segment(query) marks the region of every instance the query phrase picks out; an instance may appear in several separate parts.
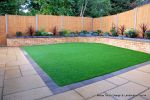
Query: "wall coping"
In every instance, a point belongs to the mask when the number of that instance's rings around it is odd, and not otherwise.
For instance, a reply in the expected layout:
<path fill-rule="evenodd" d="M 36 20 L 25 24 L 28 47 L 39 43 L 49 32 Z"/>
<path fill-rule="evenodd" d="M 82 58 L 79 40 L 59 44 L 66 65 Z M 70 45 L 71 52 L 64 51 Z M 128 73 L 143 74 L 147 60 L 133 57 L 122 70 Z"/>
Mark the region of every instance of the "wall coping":
<path fill-rule="evenodd" d="M 88 36 L 84 36 L 80 37 L 82 36 L 72 37 L 61 37 L 63 36 L 51 37 L 46 36 L 40 37 L 35 36 L 33 37 L 18 37 L 6 38 L 9 39 L 40 39 L 44 38 L 47 39 L 45 38 L 49 39 L 53 39 L 58 38 L 56 39 L 61 38 L 93 38 L 97 37 L 104 38 L 114 39 L 123 40 L 135 41 L 140 42 L 146 42 L 150 43 L 150 39 L 147 39 L 135 38 L 121 37 L 122 36 L 118 37 L 104 36 L 92 36 L 86 37 Z"/>

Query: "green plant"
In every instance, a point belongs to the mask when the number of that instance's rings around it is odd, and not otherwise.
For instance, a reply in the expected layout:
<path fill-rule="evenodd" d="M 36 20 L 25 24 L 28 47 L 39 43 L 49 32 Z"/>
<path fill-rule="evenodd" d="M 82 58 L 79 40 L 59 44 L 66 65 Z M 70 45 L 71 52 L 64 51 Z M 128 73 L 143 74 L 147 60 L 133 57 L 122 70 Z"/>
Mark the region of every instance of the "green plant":
<path fill-rule="evenodd" d="M 42 36 L 41 32 L 40 31 L 36 31 L 35 34 L 35 36 Z"/>
<path fill-rule="evenodd" d="M 135 30 L 132 28 L 128 29 L 127 28 L 124 32 L 124 33 L 127 37 L 134 38 L 137 36 L 136 30 Z"/>
<path fill-rule="evenodd" d="M 120 34 L 123 36 L 124 35 L 125 27 L 123 24 L 121 27 L 120 25 L 119 31 L 120 29 Z"/>
<path fill-rule="evenodd" d="M 143 24 L 140 25 L 142 35 L 143 39 L 145 36 L 145 32 L 146 32 L 148 28 L 147 29 L 147 25 Z"/>
<path fill-rule="evenodd" d="M 27 34 L 28 32 L 29 36 L 33 36 L 34 32 L 34 29 L 31 25 L 29 28 L 28 26 Z"/>
<path fill-rule="evenodd" d="M 98 32 L 100 34 L 104 33 L 101 31 L 103 30 L 99 30 L 95 31 Z"/>
<path fill-rule="evenodd" d="M 148 39 L 150 39 L 150 30 L 147 30 L 145 33 L 145 37 Z"/>
<path fill-rule="evenodd" d="M 46 33 L 44 28 L 39 29 L 41 30 L 35 32 L 35 36 L 50 36 L 51 34 L 50 35 L 47 31 Z"/>
<path fill-rule="evenodd" d="M 16 36 L 18 37 L 22 36 L 22 32 L 18 31 L 17 33 L 16 31 Z"/>
<path fill-rule="evenodd" d="M 70 36 L 70 32 L 71 34 L 70 30 L 67 30 L 65 29 L 63 30 L 58 33 L 62 36 L 67 36 L 65 37 Z"/>
<path fill-rule="evenodd" d="M 116 27 L 112 27 L 112 29 L 110 31 L 113 37 L 114 36 L 118 36 L 118 31 L 117 33 Z"/>
<path fill-rule="evenodd" d="M 110 33 L 109 32 L 105 32 L 104 31 L 103 36 L 110 36 Z"/>
<path fill-rule="evenodd" d="M 81 33 L 88 34 L 88 31 L 84 30 L 82 30 Z"/>

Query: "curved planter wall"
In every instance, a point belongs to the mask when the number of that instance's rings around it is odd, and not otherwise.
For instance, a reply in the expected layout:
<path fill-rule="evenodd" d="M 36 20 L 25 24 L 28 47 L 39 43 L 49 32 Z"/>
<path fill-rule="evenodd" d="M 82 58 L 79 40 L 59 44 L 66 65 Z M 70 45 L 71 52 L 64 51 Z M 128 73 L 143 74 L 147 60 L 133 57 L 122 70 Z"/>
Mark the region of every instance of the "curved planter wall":
<path fill-rule="evenodd" d="M 74 42 L 81 42 L 98 43 L 102 43 L 111 45 L 115 46 L 129 49 L 133 50 L 142 51 L 140 52 L 150 53 L 150 42 L 143 41 L 139 41 L 126 39 L 118 39 L 110 38 L 94 37 L 65 37 L 61 38 L 13 38 L 7 39 L 7 46 L 29 46 L 34 45 L 51 44 L 59 43 Z"/>

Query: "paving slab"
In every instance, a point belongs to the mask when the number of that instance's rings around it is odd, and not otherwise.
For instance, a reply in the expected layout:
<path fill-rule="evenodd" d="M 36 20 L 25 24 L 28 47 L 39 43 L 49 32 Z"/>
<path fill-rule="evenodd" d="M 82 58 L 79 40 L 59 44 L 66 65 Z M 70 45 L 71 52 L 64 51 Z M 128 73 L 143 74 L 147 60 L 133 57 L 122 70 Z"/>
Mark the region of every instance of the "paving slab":
<path fill-rule="evenodd" d="M 120 100 L 127 100 L 134 97 L 135 96 L 147 89 L 147 88 L 141 85 L 136 84 L 131 82 L 127 83 L 123 85 L 117 87 L 106 92 L 107 94 L 111 95 Z"/>
<path fill-rule="evenodd" d="M 5 70 L 2 68 L 0 68 L 0 75 L 4 75 Z"/>
<path fill-rule="evenodd" d="M 82 97 L 74 91 L 69 91 L 56 95 L 45 98 L 39 100 L 84 100 L 83 97 Z"/>
<path fill-rule="evenodd" d="M 112 84 L 120 85 L 128 82 L 128 80 L 121 78 L 117 76 L 114 76 L 114 77 L 106 79 L 108 81 L 114 83 Z"/>
<path fill-rule="evenodd" d="M 132 99 L 130 100 L 147 100 L 139 96 L 138 96 Z"/>
<path fill-rule="evenodd" d="M 115 100 L 115 99 L 109 96 L 107 96 L 104 94 L 101 95 L 92 97 L 93 98 L 86 99 L 89 100 Z"/>
<path fill-rule="evenodd" d="M 0 88 L 3 87 L 3 83 L 4 77 L 3 75 L 0 75 Z"/>
<path fill-rule="evenodd" d="M 2 88 L 0 88 L 0 100 L 2 100 Z"/>
<path fill-rule="evenodd" d="M 102 81 L 101 81 L 85 86 L 84 86 L 80 88 L 74 89 L 85 98 L 88 98 L 94 96 L 98 94 L 106 91 L 112 88 L 116 87 L 116 85 L 110 83 L 104 80 Z"/>
<path fill-rule="evenodd" d="M 43 88 L 39 88 L 26 91 L 22 92 L 20 92 L 8 95 L 4 96 L 3 95 L 3 100 L 33 100 L 38 99 L 52 95 L 52 93 L 49 89 L 48 87 L 41 87 Z"/>
<path fill-rule="evenodd" d="M 149 73 L 150 73 L 150 64 L 148 65 L 146 65 L 137 69 L 138 70 L 143 71 Z"/>
<path fill-rule="evenodd" d="M 16 78 L 14 79 L 4 80 L 4 89 L 3 93 L 5 93 L 2 95 L 6 95 L 9 94 L 23 91 L 31 89 L 45 86 L 45 84 L 41 78 L 37 75 L 31 75 L 31 76 Z"/>
<path fill-rule="evenodd" d="M 5 79 L 9 79 L 14 78 L 21 77 L 21 74 L 19 69 L 13 69 L 11 70 L 6 70 L 5 73 Z"/>
<path fill-rule="evenodd" d="M 142 95 L 147 95 L 142 97 L 144 98 L 149 99 L 150 99 L 150 89 L 142 93 Z"/>
<path fill-rule="evenodd" d="M 20 67 L 21 71 L 34 70 L 34 69 L 31 64 L 27 64 L 25 65 L 20 65 Z"/>
<path fill-rule="evenodd" d="M 38 73 L 34 70 L 27 70 L 25 71 L 21 71 L 23 76 L 34 75 Z"/>
<path fill-rule="evenodd" d="M 150 74 L 140 71 L 136 70 L 132 70 L 132 71 L 127 72 L 120 75 L 119 76 L 127 79 L 128 80 L 135 82 L 139 84 L 141 84 L 145 86 L 150 87 Z"/>
<path fill-rule="evenodd" d="M 16 66 L 6 66 L 5 70 L 6 68 L 6 70 L 17 69 L 15 70 L 19 69 L 19 65 L 14 65 Z"/>
<path fill-rule="evenodd" d="M 19 60 L 15 61 L 14 61 L 6 63 L 6 67 L 13 66 L 21 65 L 26 64 L 28 63 L 24 62 L 23 62 Z"/>

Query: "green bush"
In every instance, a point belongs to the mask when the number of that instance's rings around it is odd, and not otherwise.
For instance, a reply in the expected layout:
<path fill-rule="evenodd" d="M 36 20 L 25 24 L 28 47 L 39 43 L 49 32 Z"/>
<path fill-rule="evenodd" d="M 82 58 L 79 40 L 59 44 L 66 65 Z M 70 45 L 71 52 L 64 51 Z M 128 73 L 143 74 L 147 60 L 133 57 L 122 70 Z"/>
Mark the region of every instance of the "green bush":
<path fill-rule="evenodd" d="M 45 32 L 44 28 L 42 28 L 38 31 L 36 31 L 35 36 L 49 36 L 51 35 L 47 32 Z"/>
<path fill-rule="evenodd" d="M 115 27 L 112 27 L 112 29 L 110 31 L 113 37 L 114 36 L 118 36 L 118 35 L 117 31 Z"/>
<path fill-rule="evenodd" d="M 103 36 L 110 36 L 109 32 L 105 32 L 104 31 Z"/>
<path fill-rule="evenodd" d="M 145 32 L 145 38 L 150 39 L 150 30 L 149 30 Z"/>
<path fill-rule="evenodd" d="M 127 37 L 134 38 L 137 36 L 136 30 L 135 30 L 132 28 L 128 29 L 127 28 L 124 32 L 124 33 Z"/>
<path fill-rule="evenodd" d="M 102 30 L 97 30 L 98 33 L 101 34 L 103 33 Z"/>
<path fill-rule="evenodd" d="M 84 30 L 83 29 L 80 33 L 88 34 L 88 31 Z"/>
<path fill-rule="evenodd" d="M 71 31 L 70 33 L 70 31 L 65 29 L 65 30 L 60 31 L 59 34 L 62 36 L 66 36 L 66 37 L 70 36 Z"/>
<path fill-rule="evenodd" d="M 22 32 L 16 32 L 16 36 L 18 37 L 22 36 Z"/>

